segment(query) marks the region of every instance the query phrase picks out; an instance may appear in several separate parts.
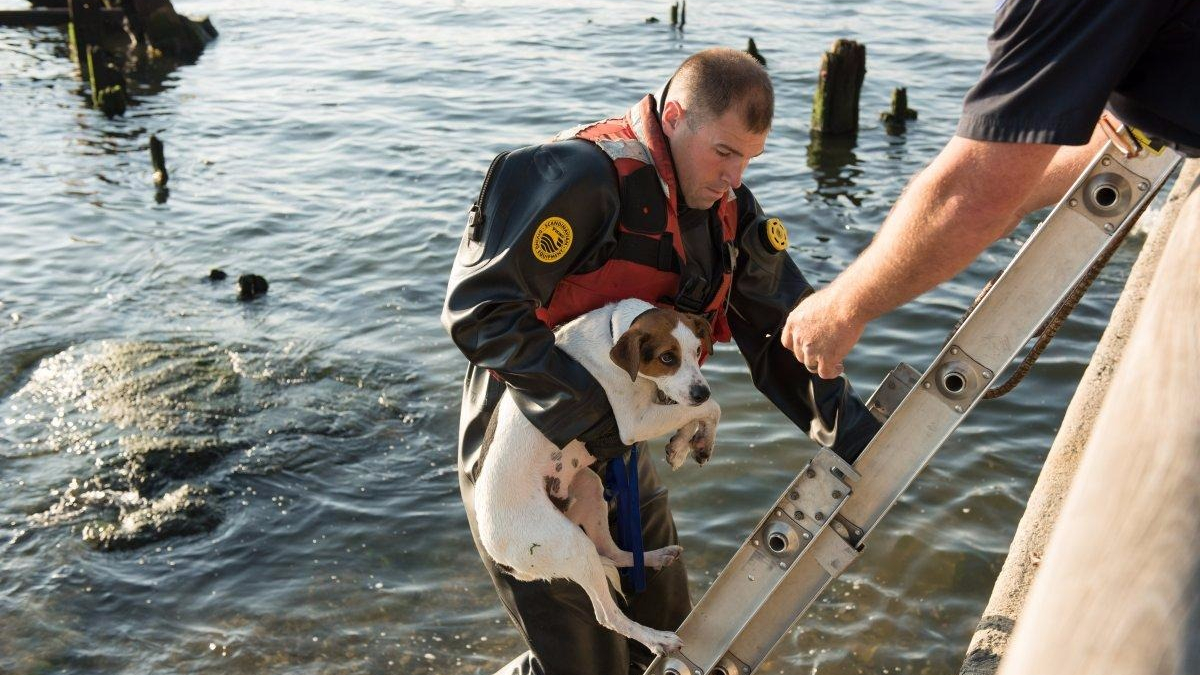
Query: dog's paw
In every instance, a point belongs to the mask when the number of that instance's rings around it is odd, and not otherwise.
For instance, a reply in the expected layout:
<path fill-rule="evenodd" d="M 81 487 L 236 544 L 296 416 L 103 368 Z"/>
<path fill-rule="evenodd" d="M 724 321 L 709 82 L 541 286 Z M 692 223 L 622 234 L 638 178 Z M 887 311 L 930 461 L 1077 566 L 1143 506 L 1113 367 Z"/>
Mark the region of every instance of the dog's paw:
<path fill-rule="evenodd" d="M 698 422 L 696 431 L 691 437 L 688 444 L 695 460 L 700 465 L 704 465 L 711 457 L 715 449 L 715 433 L 716 429 L 715 425 L 707 421 L 702 420 Z"/>
<path fill-rule="evenodd" d="M 693 424 L 688 424 L 678 430 L 669 440 L 665 450 L 665 456 L 667 461 L 674 471 L 679 469 L 684 463 L 692 447 L 691 439 L 694 437 Z"/>
<path fill-rule="evenodd" d="M 682 641 L 675 632 L 665 631 L 659 631 L 651 629 L 646 629 L 647 634 L 644 639 L 638 640 L 652 651 L 659 655 L 664 655 L 679 651 L 683 645 Z"/>
<path fill-rule="evenodd" d="M 670 565 L 682 555 L 683 547 L 676 545 L 672 545 L 646 552 L 644 556 L 645 565 L 653 569 L 660 569 Z"/>

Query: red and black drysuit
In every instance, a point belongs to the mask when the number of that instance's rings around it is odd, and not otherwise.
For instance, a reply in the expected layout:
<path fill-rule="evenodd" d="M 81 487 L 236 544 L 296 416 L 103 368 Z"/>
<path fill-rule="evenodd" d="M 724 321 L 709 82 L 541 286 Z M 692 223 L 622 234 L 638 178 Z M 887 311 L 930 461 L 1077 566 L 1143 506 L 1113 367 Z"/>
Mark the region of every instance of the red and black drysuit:
<path fill-rule="evenodd" d="M 473 490 L 494 409 L 506 385 L 524 415 L 559 448 L 578 438 L 603 460 L 624 452 L 604 390 L 586 370 L 555 346 L 551 327 L 614 300 L 632 296 L 708 316 L 719 340 L 734 339 L 748 362 L 755 385 L 804 432 L 848 459 L 854 459 L 880 427 L 843 377 L 826 381 L 808 372 L 777 337 L 790 311 L 812 290 L 790 256 L 772 246 L 764 235 L 767 220 L 750 191 L 743 185 L 705 211 L 679 205 L 676 176 L 653 96 L 647 96 L 625 116 L 566 132 L 563 140 L 516 150 L 498 157 L 490 168 L 459 249 L 447 291 L 442 321 L 468 360 L 460 423 L 459 454 L 460 487 L 476 544 L 505 605 L 531 648 L 502 672 L 570 674 L 641 672 L 652 658 L 643 646 L 598 625 L 586 593 L 569 580 L 524 583 L 500 572 L 479 545 L 473 506 Z M 649 573 L 644 593 L 626 595 L 629 618 L 654 628 L 676 630 L 691 608 L 682 561 Z M 643 538 L 647 551 L 678 542 L 664 489 L 645 451 L 638 464 Z"/>

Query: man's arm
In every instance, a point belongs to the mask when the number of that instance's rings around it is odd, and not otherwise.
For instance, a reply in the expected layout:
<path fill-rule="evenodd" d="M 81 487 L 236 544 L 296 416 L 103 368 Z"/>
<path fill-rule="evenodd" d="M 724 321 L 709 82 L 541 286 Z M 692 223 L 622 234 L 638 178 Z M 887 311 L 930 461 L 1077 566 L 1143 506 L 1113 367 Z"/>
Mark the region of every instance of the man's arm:
<path fill-rule="evenodd" d="M 731 291 L 728 319 L 734 337 L 749 366 L 755 386 L 794 423 L 818 443 L 829 447 L 849 461 L 853 461 L 880 427 L 844 377 L 821 379 L 808 372 L 776 338 L 789 312 L 801 298 L 812 293 L 812 289 L 788 253 L 767 245 L 761 232 L 766 219 L 750 191 L 741 186 L 737 191 L 739 203 L 738 262 Z"/>
<path fill-rule="evenodd" d="M 505 382 L 524 415 L 551 441 L 561 446 L 577 438 L 604 435 L 610 425 L 613 439 L 617 431 L 605 393 L 588 371 L 555 346 L 553 332 L 535 316 L 538 308 L 546 304 L 559 281 L 597 253 L 616 219 L 619 201 L 612 163 L 594 146 L 584 141 L 565 141 L 513 151 L 494 171 L 482 197 L 482 227 L 474 240 L 464 237 L 451 275 L 441 321 L 455 343 L 472 363 L 490 370 Z M 556 236 L 559 249 L 539 258 L 534 252 L 535 237 Z M 557 229 L 540 227 L 554 217 Z M 564 221 L 570 240 L 563 236 Z"/>
<path fill-rule="evenodd" d="M 781 335 L 782 344 L 802 363 L 825 379 L 843 373 L 843 359 L 857 341 L 868 322 L 922 294 L 963 270 L 989 245 L 1012 230 L 1028 212 L 1059 200 L 1105 138 L 1098 131 L 1087 146 L 1075 146 L 977 141 L 955 136 L 929 167 L 917 175 L 903 193 L 869 247 L 832 284 L 804 300 L 789 316 Z"/>

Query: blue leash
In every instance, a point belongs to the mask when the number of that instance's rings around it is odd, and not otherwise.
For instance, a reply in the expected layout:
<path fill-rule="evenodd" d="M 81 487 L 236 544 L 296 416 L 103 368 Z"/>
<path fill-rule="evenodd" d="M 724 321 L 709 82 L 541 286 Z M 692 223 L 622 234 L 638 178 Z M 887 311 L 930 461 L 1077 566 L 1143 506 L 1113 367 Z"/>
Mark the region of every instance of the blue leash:
<path fill-rule="evenodd" d="M 608 462 L 605 479 L 606 499 L 610 501 L 617 499 L 618 545 L 623 549 L 628 550 L 632 553 L 634 564 L 631 568 L 622 568 L 619 573 L 630 582 L 635 593 L 643 592 L 646 587 L 646 581 L 640 510 L 639 484 L 637 467 L 638 461 L 638 446 L 634 445 L 630 450 L 628 464 L 622 456 L 614 458 Z"/>

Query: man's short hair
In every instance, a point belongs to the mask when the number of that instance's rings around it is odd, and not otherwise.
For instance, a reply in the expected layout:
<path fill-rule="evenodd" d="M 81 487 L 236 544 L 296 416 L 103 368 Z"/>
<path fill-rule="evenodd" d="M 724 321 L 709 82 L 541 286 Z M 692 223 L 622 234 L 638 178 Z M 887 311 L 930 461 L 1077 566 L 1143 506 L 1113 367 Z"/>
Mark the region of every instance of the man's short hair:
<path fill-rule="evenodd" d="M 731 108 L 737 108 L 748 131 L 759 134 L 770 129 L 774 108 L 774 95 L 772 83 L 764 67 L 747 53 L 730 48 L 710 48 L 692 55 L 681 64 L 673 76 L 668 96 L 674 95 L 681 99 L 688 112 L 689 125 L 694 125 L 723 115 Z"/>

